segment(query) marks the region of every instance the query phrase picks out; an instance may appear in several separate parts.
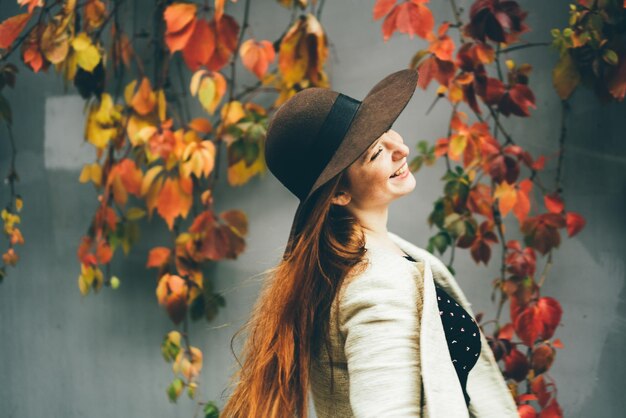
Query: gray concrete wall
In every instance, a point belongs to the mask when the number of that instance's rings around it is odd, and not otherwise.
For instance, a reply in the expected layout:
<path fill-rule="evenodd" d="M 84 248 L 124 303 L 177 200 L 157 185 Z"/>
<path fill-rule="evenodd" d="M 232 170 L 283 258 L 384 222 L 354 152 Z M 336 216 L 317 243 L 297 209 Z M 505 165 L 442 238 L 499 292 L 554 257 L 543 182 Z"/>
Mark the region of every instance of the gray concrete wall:
<path fill-rule="evenodd" d="M 65 95 L 60 78 L 53 73 L 35 76 L 21 66 L 16 90 L 6 94 L 13 105 L 20 180 L 17 187 L 25 202 L 21 226 L 26 243 L 18 249 L 21 259 L 0 288 L 0 417 L 191 417 L 195 405 L 183 396 L 177 405 L 169 404 L 164 391 L 173 374 L 161 357 L 159 347 L 163 335 L 173 328 L 164 311 L 157 306 L 154 273 L 144 268 L 148 249 L 169 241 L 165 226 L 159 221 L 143 224 L 141 242 L 127 258 L 116 257 L 111 268 L 122 280 L 121 288 L 82 298 L 76 284 L 80 268 L 75 254 L 80 237 L 84 235 L 96 204 L 94 188 L 77 182 L 81 166 L 94 160 L 92 147 L 82 143 L 82 103 L 72 89 Z M 559 351 L 551 373 L 558 383 L 560 401 L 567 417 L 621 417 L 626 407 L 621 384 L 626 371 L 622 357 L 625 349 L 626 290 L 624 285 L 626 161 L 626 144 L 622 134 L 625 104 L 601 105 L 589 91 L 579 90 L 573 99 L 564 169 L 566 207 L 584 214 L 589 224 L 580 235 L 561 244 L 543 294 L 557 297 L 564 306 L 563 325 L 556 331 L 566 347 Z M 192 342 L 203 350 L 202 396 L 222 404 L 221 393 L 236 364 L 230 350 L 230 338 L 246 319 L 260 287 L 259 273 L 278 262 L 297 202 L 270 174 L 239 188 L 220 187 L 216 190 L 218 209 L 242 208 L 251 219 L 247 251 L 236 261 L 223 261 L 211 271 L 218 289 L 228 301 L 213 323 L 200 322 L 192 326 Z M 334 89 L 361 99 L 382 76 L 405 67 L 412 54 L 426 44 L 420 40 L 396 35 L 385 44 L 380 34 L 381 21 L 372 22 L 372 1 L 351 1 L 327 2 L 322 19 L 333 44 L 329 68 Z M 561 105 L 551 85 L 550 71 L 557 57 L 553 50 L 534 48 L 515 53 L 514 60 L 534 65 L 531 81 L 538 107 L 530 120 L 513 118 L 506 124 L 519 142 L 533 152 L 551 154 L 557 149 Z M 441 194 L 443 164 L 418 172 L 416 191 L 392 204 L 388 228 L 423 247 L 432 232 L 425 222 L 434 200 Z M 433 87 L 427 92 L 418 91 L 394 126 L 412 148 L 421 139 L 432 141 L 445 135 L 449 109 L 441 102 L 429 116 L 424 115 L 435 93 Z M 491 279 L 497 276 L 498 266 L 477 267 L 465 252 L 458 252 L 455 264 L 459 281 L 477 311 L 495 312 L 488 297 Z M 567 0 L 544 2 L 524 1 L 532 31 L 523 38 L 534 42 L 550 40 L 549 29 L 566 24 Z M 277 38 L 290 13 L 267 0 L 253 2 L 251 22 L 256 38 Z M 2 127 L 0 145 L 0 169 L 4 177 L 9 165 L 9 143 Z M 447 1 L 432 1 L 431 6 L 438 21 L 453 18 Z M 231 14 L 241 17 L 243 1 L 227 5 Z M 13 12 L 10 5 L 2 4 L 2 18 Z M 0 199 L 8 199 L 8 187 L 2 188 Z M 545 177 L 551 179 L 555 172 L 547 170 Z M 245 75 L 244 84 L 253 80 Z"/>

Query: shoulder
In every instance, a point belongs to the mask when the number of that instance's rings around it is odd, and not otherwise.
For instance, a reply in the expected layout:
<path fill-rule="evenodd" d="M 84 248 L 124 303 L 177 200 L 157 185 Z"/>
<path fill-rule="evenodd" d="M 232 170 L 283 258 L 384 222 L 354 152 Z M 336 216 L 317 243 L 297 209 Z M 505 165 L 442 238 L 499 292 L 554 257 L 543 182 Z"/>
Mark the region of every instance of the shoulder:
<path fill-rule="evenodd" d="M 344 317 L 349 316 L 356 311 L 374 307 L 382 309 L 391 308 L 413 308 L 421 303 L 421 295 L 423 279 L 423 263 L 419 262 L 414 264 L 402 259 L 398 254 L 369 250 L 366 254 L 367 260 L 367 265 L 359 271 L 346 277 L 337 296 L 339 309 Z"/>

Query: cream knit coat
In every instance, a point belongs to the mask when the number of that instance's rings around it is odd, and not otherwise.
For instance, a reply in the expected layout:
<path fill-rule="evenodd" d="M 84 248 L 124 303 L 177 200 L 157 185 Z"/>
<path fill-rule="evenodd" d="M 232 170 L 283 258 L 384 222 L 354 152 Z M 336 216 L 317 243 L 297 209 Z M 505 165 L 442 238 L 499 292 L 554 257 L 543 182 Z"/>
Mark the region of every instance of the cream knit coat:
<path fill-rule="evenodd" d="M 330 335 L 334 366 L 334 391 L 330 392 L 330 366 L 325 349 L 321 350 L 323 357 L 313 360 L 311 366 L 311 389 L 317 418 L 361 418 L 422 417 L 439 418 L 462 417 L 518 417 L 517 409 L 485 338 L 481 333 L 481 355 L 469 374 L 467 388 L 471 401 L 468 411 L 456 372 L 452 363 L 439 313 L 434 284 L 438 284 L 473 316 L 469 303 L 450 272 L 439 259 L 390 232 L 389 237 L 404 251 L 419 262 L 414 263 L 385 248 L 366 246 L 369 265 L 365 271 L 347 281 L 338 294 L 330 313 Z"/>

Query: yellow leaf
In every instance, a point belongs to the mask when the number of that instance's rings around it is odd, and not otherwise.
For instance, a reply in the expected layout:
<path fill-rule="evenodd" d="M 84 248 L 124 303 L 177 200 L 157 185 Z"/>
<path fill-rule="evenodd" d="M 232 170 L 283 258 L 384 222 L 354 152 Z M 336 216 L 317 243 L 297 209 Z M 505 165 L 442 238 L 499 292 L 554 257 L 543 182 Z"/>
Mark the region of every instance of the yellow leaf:
<path fill-rule="evenodd" d="M 136 207 L 132 207 L 127 210 L 126 214 L 126 218 L 132 221 L 134 221 L 142 218 L 146 215 L 146 211 L 143 209 Z"/>
<path fill-rule="evenodd" d="M 239 186 L 246 183 L 255 175 L 264 173 L 265 167 L 263 153 L 261 150 L 258 158 L 253 164 L 248 167 L 246 164 L 245 159 L 242 159 L 234 165 L 228 167 L 228 181 L 231 186 Z"/>
<path fill-rule="evenodd" d="M 467 145 L 468 139 L 466 135 L 462 135 L 458 134 L 451 137 L 449 148 L 449 157 L 454 160 L 459 160 L 465 149 Z"/>
<path fill-rule="evenodd" d="M 245 116 L 245 112 L 241 103 L 241 102 L 235 100 L 224 105 L 221 109 L 221 116 L 223 125 L 227 126 L 234 124 L 238 121 Z"/>
<path fill-rule="evenodd" d="M 121 127 L 121 106 L 114 105 L 112 97 L 105 92 L 101 97 L 99 104 L 95 102 L 91 104 L 86 124 L 85 135 L 86 139 L 96 147 L 102 149 L 113 139 L 117 136 Z"/>
<path fill-rule="evenodd" d="M 163 122 L 166 118 L 166 105 L 167 105 L 164 91 L 162 89 L 157 91 L 157 99 L 158 113 L 160 121 Z"/>
<path fill-rule="evenodd" d="M 91 180 L 97 187 L 101 187 L 102 177 L 102 169 L 100 165 L 96 162 L 97 163 L 88 164 L 84 166 L 81 172 L 79 179 L 80 183 L 85 183 Z"/>
<path fill-rule="evenodd" d="M 581 80 L 580 74 L 575 64 L 570 55 L 569 51 L 567 51 L 561 56 L 557 65 L 553 68 L 552 75 L 553 84 L 556 91 L 560 98 L 564 100 L 570 96 Z"/>
<path fill-rule="evenodd" d="M 97 66 L 101 59 L 100 51 L 92 44 L 91 38 L 85 33 L 81 32 L 73 39 L 71 43 L 76 55 L 76 61 L 77 65 L 86 71 L 91 72 Z"/>

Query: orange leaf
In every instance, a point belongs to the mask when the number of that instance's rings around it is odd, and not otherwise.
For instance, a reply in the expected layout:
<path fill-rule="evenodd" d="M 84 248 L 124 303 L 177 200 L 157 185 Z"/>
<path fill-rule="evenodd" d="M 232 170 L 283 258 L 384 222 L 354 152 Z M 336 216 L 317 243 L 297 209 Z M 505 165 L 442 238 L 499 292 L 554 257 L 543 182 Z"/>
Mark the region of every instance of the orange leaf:
<path fill-rule="evenodd" d="M 219 21 L 211 20 L 210 26 L 215 36 L 215 44 L 214 51 L 211 55 L 209 61 L 205 64 L 208 69 L 214 71 L 218 71 L 224 67 L 228 62 L 232 54 L 236 48 L 239 34 L 239 25 L 235 19 L 231 16 L 224 14 Z"/>
<path fill-rule="evenodd" d="M 163 186 L 159 193 L 156 204 L 158 213 L 166 222 L 170 230 L 172 230 L 175 218 L 180 215 L 186 218 L 192 203 L 192 198 L 191 194 L 185 191 L 184 183 L 183 179 L 167 178 L 164 182 Z"/>
<path fill-rule="evenodd" d="M 568 234 L 571 238 L 575 235 L 585 226 L 586 222 L 584 218 L 580 214 L 573 212 L 566 212 L 566 225 Z"/>
<path fill-rule="evenodd" d="M 515 215 L 522 224 L 525 219 L 530 211 L 530 203 L 529 194 L 532 189 L 532 182 L 528 178 L 519 183 L 519 189 L 517 193 L 517 197 L 516 202 L 513 209 Z"/>
<path fill-rule="evenodd" d="M 514 186 L 505 181 L 504 181 L 496 186 L 494 193 L 494 198 L 497 198 L 499 201 L 499 207 L 502 217 L 505 217 L 509 212 L 515 205 L 517 201 L 517 192 Z"/>
<path fill-rule="evenodd" d="M 149 79 L 146 77 L 144 77 L 141 82 L 139 88 L 135 94 L 132 98 L 131 105 L 138 114 L 144 116 L 150 113 L 155 108 L 156 104 L 156 95 L 153 91 Z"/>
<path fill-rule="evenodd" d="M 36 7 L 40 7 L 44 4 L 42 0 L 18 0 L 18 4 L 21 6 L 28 5 L 28 13 L 30 14 Z"/>
<path fill-rule="evenodd" d="M 205 118 L 195 118 L 188 123 L 188 126 L 192 129 L 200 133 L 202 133 L 207 134 L 211 132 L 213 128 L 211 122 Z"/>
<path fill-rule="evenodd" d="M 160 279 L 156 291 L 157 298 L 160 304 L 165 306 L 168 313 L 173 322 L 177 323 L 181 322 L 185 315 L 187 306 L 186 301 L 187 285 L 184 279 L 176 275 L 164 274 Z"/>
<path fill-rule="evenodd" d="M 377 0 L 373 8 L 373 20 L 377 20 L 388 14 L 395 5 L 398 0 Z"/>
<path fill-rule="evenodd" d="M 243 64 L 247 69 L 255 74 L 257 78 L 262 79 L 266 73 L 270 62 L 274 61 L 275 53 L 273 46 L 269 41 L 265 40 L 258 42 L 252 39 L 249 39 L 242 44 L 240 50 L 240 54 Z"/>
<path fill-rule="evenodd" d="M 550 194 L 544 196 L 544 201 L 545 205 L 549 212 L 559 214 L 564 210 L 564 204 L 561 198 L 558 194 L 554 193 Z"/>
<path fill-rule="evenodd" d="M 113 253 L 112 249 L 107 242 L 103 239 L 99 239 L 97 244 L 96 253 L 96 257 L 99 264 L 107 264 L 111 260 Z"/>
<path fill-rule="evenodd" d="M 169 260 L 171 252 L 170 248 L 164 247 L 157 247 L 150 250 L 148 260 L 146 266 L 147 268 L 156 267 L 160 267 L 166 264 Z"/>
<path fill-rule="evenodd" d="M 31 16 L 30 13 L 26 13 L 14 16 L 13 16 L 0 23 L 0 49 L 8 49 L 19 35 L 22 31 L 28 22 Z"/>
<path fill-rule="evenodd" d="M 193 71 L 194 71 L 203 65 L 207 65 L 216 48 L 216 35 L 213 27 L 205 20 L 198 20 L 192 34 L 183 50 L 183 57 L 187 66 Z"/>
<path fill-rule="evenodd" d="M 166 8 L 164 15 L 166 26 L 165 42 L 172 53 L 183 49 L 187 44 L 194 31 L 196 24 L 196 5 L 192 3 L 174 3 Z"/>

